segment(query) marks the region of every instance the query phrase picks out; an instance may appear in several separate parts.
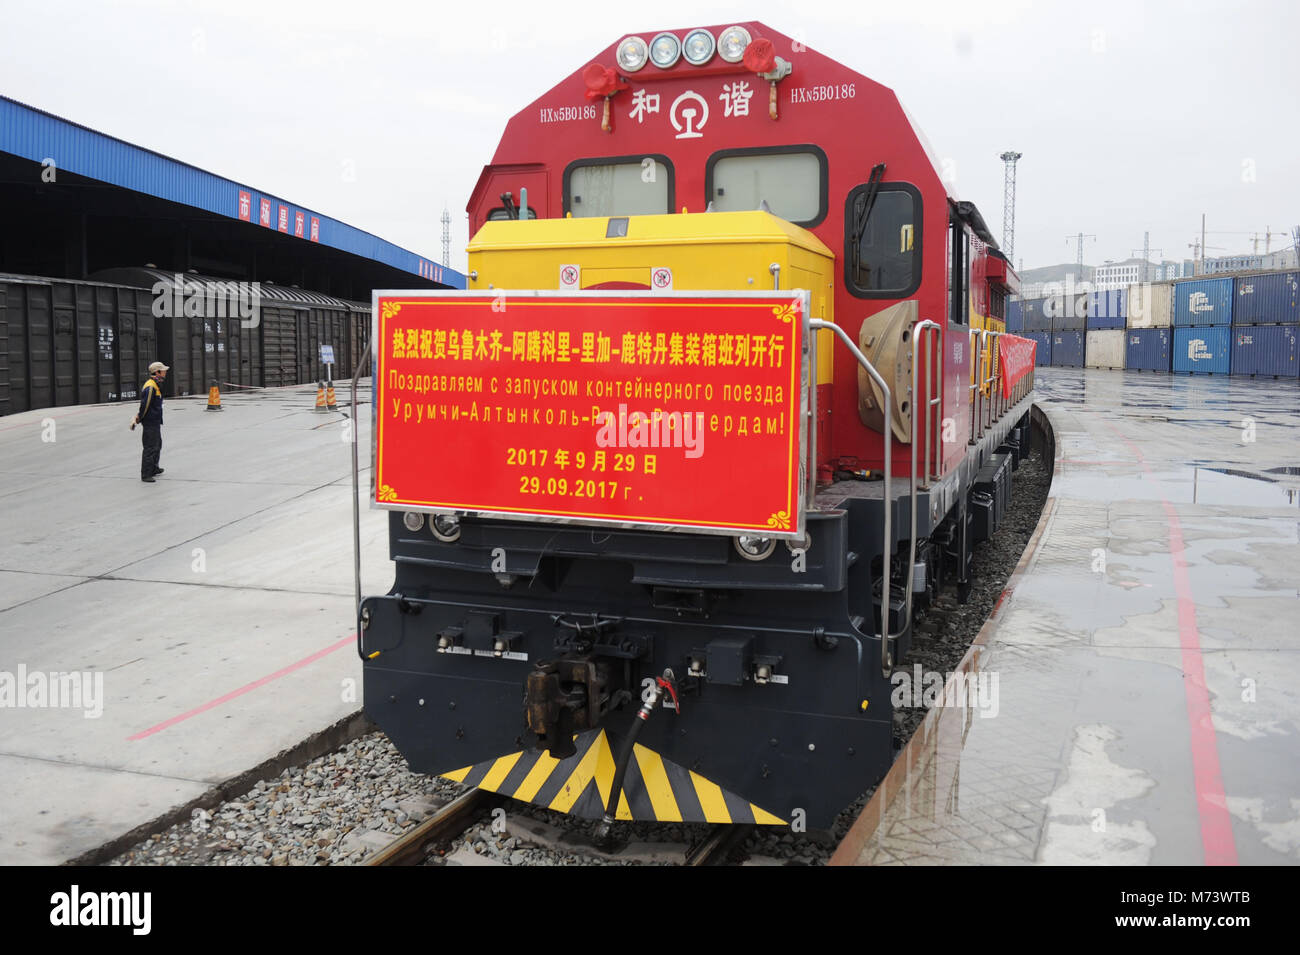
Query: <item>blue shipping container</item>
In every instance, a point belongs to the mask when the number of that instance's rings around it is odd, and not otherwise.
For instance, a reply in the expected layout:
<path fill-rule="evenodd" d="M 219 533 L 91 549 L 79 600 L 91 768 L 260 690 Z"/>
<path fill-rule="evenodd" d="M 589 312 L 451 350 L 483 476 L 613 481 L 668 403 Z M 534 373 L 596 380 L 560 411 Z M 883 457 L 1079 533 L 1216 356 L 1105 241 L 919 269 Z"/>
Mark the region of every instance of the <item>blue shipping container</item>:
<path fill-rule="evenodd" d="M 1027 331 L 1022 336 L 1036 342 L 1035 359 L 1035 367 L 1042 367 L 1051 365 L 1051 332 Z"/>
<path fill-rule="evenodd" d="M 1051 313 L 1047 311 L 1045 305 L 1049 300 L 1045 298 L 1021 300 L 1021 306 L 1023 321 L 1023 330 L 1028 331 L 1036 331 L 1047 332 L 1051 330 Z"/>
<path fill-rule="evenodd" d="M 1127 289 L 1116 289 L 1105 291 L 1094 291 L 1089 294 L 1086 323 L 1089 330 L 1097 330 L 1125 328 L 1127 318 Z"/>
<path fill-rule="evenodd" d="M 1234 328 L 1231 365 L 1234 375 L 1295 378 L 1300 377 L 1300 357 L 1297 353 L 1297 343 L 1300 338 L 1300 325 L 1255 325 Z"/>
<path fill-rule="evenodd" d="M 1232 336 L 1231 327 L 1221 326 L 1181 327 L 1174 329 L 1173 355 L 1173 371 L 1181 373 L 1228 375 L 1230 368 Z"/>
<path fill-rule="evenodd" d="M 1051 296 L 1046 300 L 1045 311 L 1051 318 L 1050 330 L 1054 332 L 1066 330 L 1083 330 L 1087 327 L 1088 293 Z"/>
<path fill-rule="evenodd" d="M 1008 332 L 1019 332 L 1023 330 L 1024 326 L 1024 317 L 1022 303 L 1018 300 L 1007 301 L 1006 314 L 1006 327 Z"/>
<path fill-rule="evenodd" d="M 1051 364 L 1055 367 L 1083 367 L 1085 355 L 1085 332 L 1080 330 L 1063 330 L 1052 332 Z"/>
<path fill-rule="evenodd" d="M 1178 326 L 1204 326 L 1227 325 L 1232 323 L 1233 290 L 1234 282 L 1233 278 L 1219 278 L 1175 283 L 1175 307 L 1173 325 Z"/>
<path fill-rule="evenodd" d="M 1127 330 L 1126 355 L 1127 368 L 1131 370 L 1149 370 L 1168 373 L 1171 368 L 1170 329 L 1165 327 L 1158 328 L 1136 328 Z"/>
<path fill-rule="evenodd" d="M 1233 309 L 1233 323 L 1242 325 L 1265 324 L 1291 325 L 1300 323 L 1300 272 L 1293 271 L 1237 278 L 1235 299 Z"/>

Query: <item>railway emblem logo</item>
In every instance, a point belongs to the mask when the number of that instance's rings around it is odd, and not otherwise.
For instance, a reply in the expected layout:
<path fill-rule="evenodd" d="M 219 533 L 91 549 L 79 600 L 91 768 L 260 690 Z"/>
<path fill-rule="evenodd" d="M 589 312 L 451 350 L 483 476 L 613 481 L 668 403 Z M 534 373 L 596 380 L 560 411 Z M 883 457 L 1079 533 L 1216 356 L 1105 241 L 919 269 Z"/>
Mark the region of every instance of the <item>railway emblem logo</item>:
<path fill-rule="evenodd" d="M 709 116 L 709 107 L 704 97 L 692 90 L 687 90 L 674 100 L 670 109 L 670 120 L 674 129 L 679 130 L 676 139 L 702 138 L 703 134 L 700 130 L 707 124 Z M 698 108 L 683 106 L 686 101 L 698 102 Z"/>

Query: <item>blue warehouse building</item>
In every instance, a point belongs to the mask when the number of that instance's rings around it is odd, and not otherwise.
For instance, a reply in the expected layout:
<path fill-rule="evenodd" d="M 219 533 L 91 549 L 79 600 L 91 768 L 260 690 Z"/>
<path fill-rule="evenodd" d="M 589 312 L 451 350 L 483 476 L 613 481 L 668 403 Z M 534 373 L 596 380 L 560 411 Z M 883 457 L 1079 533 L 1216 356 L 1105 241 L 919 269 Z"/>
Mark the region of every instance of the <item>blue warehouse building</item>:
<path fill-rule="evenodd" d="M 4 97 L 0 99 L 0 272 L 83 280 L 107 268 L 152 266 L 167 271 L 188 272 L 297 287 L 353 301 L 368 301 L 373 288 L 465 288 L 464 276 L 425 257 L 290 200 L 220 176 Z"/>

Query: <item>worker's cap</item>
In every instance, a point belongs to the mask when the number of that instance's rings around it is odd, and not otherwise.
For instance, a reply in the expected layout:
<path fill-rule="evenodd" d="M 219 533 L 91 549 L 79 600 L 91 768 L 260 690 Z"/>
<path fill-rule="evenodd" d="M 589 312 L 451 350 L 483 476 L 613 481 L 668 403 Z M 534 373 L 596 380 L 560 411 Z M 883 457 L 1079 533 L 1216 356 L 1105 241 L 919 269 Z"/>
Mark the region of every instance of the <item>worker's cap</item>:
<path fill-rule="evenodd" d="M 149 365 L 149 373 L 152 374 L 162 371 L 164 372 L 169 370 L 169 366 L 166 365 L 159 361 L 155 361 Z"/>

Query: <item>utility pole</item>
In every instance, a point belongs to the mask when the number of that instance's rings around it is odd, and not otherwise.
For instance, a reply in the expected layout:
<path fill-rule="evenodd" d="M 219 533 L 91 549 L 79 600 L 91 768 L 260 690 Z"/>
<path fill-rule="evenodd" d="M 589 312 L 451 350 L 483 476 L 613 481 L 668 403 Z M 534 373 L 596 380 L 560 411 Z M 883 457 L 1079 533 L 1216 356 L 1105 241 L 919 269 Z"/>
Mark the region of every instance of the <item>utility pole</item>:
<path fill-rule="evenodd" d="M 1083 252 L 1084 240 L 1088 238 L 1095 240 L 1096 236 L 1092 234 L 1088 234 L 1078 233 L 1076 236 L 1066 236 L 1067 243 L 1071 241 L 1077 241 L 1077 265 L 1080 271 L 1080 282 L 1083 278 L 1082 272 L 1083 264 Z"/>
<path fill-rule="evenodd" d="M 1145 284 L 1149 279 L 1149 273 L 1150 255 L 1152 251 L 1149 244 L 1149 231 L 1144 233 L 1144 245 L 1142 251 L 1142 263 L 1140 281 Z M 1155 251 L 1163 257 L 1163 249 L 1156 249 Z M 1133 249 L 1130 254 L 1136 254 L 1139 250 Z"/>
<path fill-rule="evenodd" d="M 1016 163 L 1023 153 L 1012 151 L 1006 151 L 999 156 L 1004 162 L 1005 173 L 1004 182 L 1004 212 L 1003 251 L 1009 262 L 1013 261 L 1014 249 L 1015 205 L 1016 179 Z"/>
<path fill-rule="evenodd" d="M 442 227 L 442 263 L 444 267 L 450 268 L 450 255 L 451 235 L 450 228 L 451 218 L 445 205 L 440 220 Z"/>
<path fill-rule="evenodd" d="M 1204 213 L 1202 215 L 1202 224 L 1200 250 L 1200 256 L 1201 266 L 1198 274 L 1205 274 L 1205 257 L 1206 235 L 1205 223 L 1206 217 Z"/>

